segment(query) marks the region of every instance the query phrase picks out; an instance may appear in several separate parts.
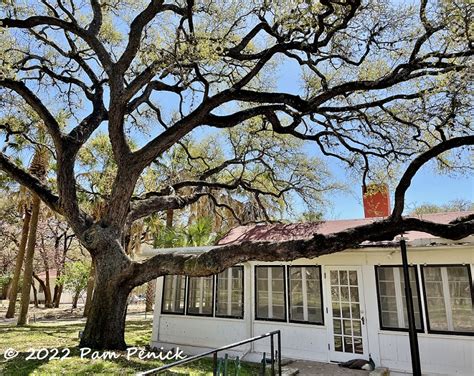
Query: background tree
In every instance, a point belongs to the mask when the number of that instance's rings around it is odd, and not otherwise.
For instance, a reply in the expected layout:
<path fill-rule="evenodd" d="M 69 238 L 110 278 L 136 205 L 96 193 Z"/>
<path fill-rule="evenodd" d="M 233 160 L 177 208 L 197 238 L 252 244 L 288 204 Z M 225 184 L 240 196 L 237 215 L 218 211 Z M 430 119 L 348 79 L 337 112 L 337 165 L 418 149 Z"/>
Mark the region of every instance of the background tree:
<path fill-rule="evenodd" d="M 12 182 L 5 179 L 1 179 L 2 183 L 0 187 L 5 194 L 5 202 L 2 203 L 3 224 L 7 226 L 6 231 L 2 232 L 6 240 L 10 238 L 6 235 L 10 232 L 8 229 L 14 228 L 16 223 L 12 222 L 11 209 L 15 206 L 22 219 L 22 224 L 21 228 L 20 241 L 14 240 L 17 250 L 17 254 L 15 260 L 15 266 L 12 272 L 11 283 L 9 290 L 9 305 L 6 314 L 6 318 L 13 318 L 15 314 L 17 296 L 20 285 L 19 285 L 24 259 L 30 224 L 31 216 L 31 194 L 27 188 L 23 187 L 12 187 Z M 12 128 L 9 123 L 8 128 L 10 133 L 14 135 L 18 132 Z M 4 245 L 2 248 L 2 254 L 8 248 Z M 6 141 L 8 146 L 11 146 L 9 137 Z M 14 142 L 15 147 L 18 147 L 18 143 Z M 14 122 L 14 126 L 19 125 Z M 12 191 L 16 188 L 16 192 Z"/>
<path fill-rule="evenodd" d="M 86 298 L 84 306 L 83 317 L 87 317 L 89 313 L 92 301 L 94 287 L 95 281 L 95 265 L 92 261 L 89 271 L 89 275 L 86 288 Z"/>
<path fill-rule="evenodd" d="M 13 194 L 8 198 L 0 198 L 0 276 L 2 282 L 0 285 L 0 293 L 1 299 L 8 299 L 13 290 L 18 291 L 18 281 L 14 285 L 14 277 L 19 276 L 21 270 L 16 273 L 15 268 L 15 255 L 18 251 L 20 243 L 21 235 L 22 219 L 16 204 L 16 200 L 12 200 Z"/>
<path fill-rule="evenodd" d="M 41 201 L 38 195 L 33 190 L 32 194 L 31 211 L 31 218 L 29 222 L 28 236 L 25 254 L 24 263 L 23 284 L 22 282 L 20 309 L 17 325 L 20 326 L 27 324 L 28 311 L 30 300 L 30 294 L 33 277 L 33 267 L 34 253 L 36 246 L 36 241 L 39 217 L 40 213 Z M 48 167 L 48 152 L 46 148 L 42 146 L 38 146 L 35 151 L 29 170 L 32 176 L 38 179 L 38 181 L 43 182 L 46 176 Z"/>
<path fill-rule="evenodd" d="M 474 211 L 474 203 L 468 200 L 460 199 L 450 200 L 447 204 L 440 205 L 425 203 L 419 205 L 415 205 L 415 208 L 411 210 L 410 215 L 419 215 L 432 213 L 449 212 L 455 212 Z"/>
<path fill-rule="evenodd" d="M 30 108 L 8 96 L 2 100 L 7 103 L 16 105 L 18 110 L 29 114 L 30 123 L 25 124 L 21 118 L 6 113 L 0 122 L 0 128 L 6 130 L 7 134 L 4 149 L 13 148 L 16 153 L 29 152 L 34 153 L 29 168 L 30 172 L 43 181 L 46 177 L 49 158 L 48 154 L 49 150 L 41 120 Z M 22 268 L 25 261 L 25 268 L 29 276 L 24 276 L 24 280 L 32 280 L 34 274 L 33 269 L 34 251 L 36 247 L 36 240 L 37 226 L 39 219 L 39 206 L 41 202 L 34 192 L 29 191 L 26 187 L 16 187 L 17 191 L 11 196 L 15 197 L 19 211 L 23 218 L 21 237 L 18 247 L 18 253 L 12 279 L 9 300 L 9 306 L 6 314 L 6 318 L 13 318 L 15 313 L 17 295 Z M 28 299 L 23 294 L 21 306 L 23 311 L 21 315 L 21 325 L 25 324 L 27 313 L 27 303 L 30 294 L 28 291 Z M 11 191 L 14 185 L 3 178 L 0 186 L 4 192 Z M 25 129 L 33 123 L 37 124 L 33 133 L 29 131 L 29 136 L 25 135 Z M 32 284 L 36 307 L 38 304 L 36 290 Z M 31 222 L 33 209 L 37 217 Z M 49 304 L 49 289 L 45 294 Z M 26 289 L 24 283 L 21 288 L 23 293 Z M 33 208 L 33 204 L 38 205 L 38 207 Z M 30 246 L 26 253 L 27 244 Z M 27 256 L 25 260 L 25 251 Z"/>
<path fill-rule="evenodd" d="M 33 276 L 44 289 L 45 301 L 45 306 L 49 308 L 54 307 L 59 307 L 62 291 L 62 285 L 56 283 L 63 272 L 67 259 L 72 260 L 77 259 L 77 251 L 71 254 L 70 250 L 77 250 L 77 245 L 74 241 L 74 236 L 70 231 L 69 226 L 57 215 L 46 208 L 40 215 L 38 226 L 36 248 L 38 251 L 35 255 L 34 273 Z M 56 281 L 55 285 L 51 287 L 51 271 L 55 276 Z M 39 273 L 44 274 L 44 279 L 39 278 Z"/>
<path fill-rule="evenodd" d="M 13 318 L 15 313 L 15 305 L 23 263 L 24 253 L 28 236 L 29 222 L 31 215 L 31 209 L 28 202 L 31 198 L 29 192 L 23 188 L 15 192 L 0 188 L 0 196 L 5 197 L 0 199 L 0 249 L 0 274 L 4 275 L 8 283 L 5 288 L 9 293 L 4 299 L 11 297 L 6 317 Z M 33 277 L 39 284 L 45 288 L 50 285 L 48 272 L 52 270 L 58 275 L 60 275 L 66 261 L 66 256 L 71 247 L 77 250 L 77 243 L 73 242 L 74 237 L 66 223 L 62 221 L 46 208 L 40 214 L 38 220 L 38 234 L 35 246 L 36 250 L 33 265 Z M 45 289 L 45 305 L 58 307 L 61 292 L 59 286 L 55 285 L 52 295 L 47 293 L 52 289 Z M 70 258 L 75 259 L 77 252 L 73 252 Z M 39 273 L 44 273 L 44 280 L 39 277 Z M 18 207 L 24 210 L 28 208 L 26 212 L 19 212 Z"/>
<path fill-rule="evenodd" d="M 90 273 L 90 267 L 87 262 L 81 261 L 75 261 L 77 262 L 66 263 L 65 270 L 63 275 L 59 277 L 58 283 L 62 285 L 73 294 L 72 308 L 77 308 L 78 299 L 79 299 L 81 295 L 86 289 Z"/>
<path fill-rule="evenodd" d="M 22 205 L 23 214 L 23 220 L 20 243 L 18 245 L 18 250 L 15 267 L 12 278 L 12 282 L 9 297 L 9 306 L 6 314 L 6 318 L 14 318 L 19 282 L 23 264 L 28 236 L 31 217 L 31 210 L 28 204 L 26 203 Z"/>
<path fill-rule="evenodd" d="M 81 345 L 98 348 L 125 348 L 123 335 L 128 294 L 134 287 L 165 274 L 210 275 L 239 262 L 250 260 L 289 260 L 336 252 L 368 240 L 391 239 L 403 231 L 416 230 L 456 240 L 474 232 L 473 215 L 447 224 L 437 224 L 422 219 L 402 217 L 405 194 L 417 170 L 433 159 L 446 168 L 457 168 L 467 164 L 465 146 L 474 144 L 470 115 L 472 111 L 468 73 L 472 60 L 471 9 L 467 0 L 420 2 L 416 7 L 382 1 L 326 0 L 320 2 L 216 1 L 152 0 L 144 3 L 96 1 L 85 2 L 41 0 L 23 8 L 14 2 L 1 5 L 0 85 L 5 115 L 28 118 L 29 114 L 17 113 L 19 98 L 45 123 L 56 160 L 56 185 L 42 183 L 20 166 L 9 148 L 0 154 L 0 169 L 35 193 L 52 209 L 63 215 L 95 263 L 96 281 L 93 299 Z M 337 233 L 302 241 L 247 244 L 220 248 L 199 255 L 161 254 L 141 263 L 132 260 L 126 252 L 131 225 L 157 212 L 181 209 L 222 189 L 253 192 L 256 202 L 265 194 L 278 200 L 288 187 L 268 173 L 257 174 L 256 187 L 249 186 L 246 174 L 214 180 L 215 172 L 223 163 L 213 165 L 196 179 L 172 182 L 158 180 L 150 192 L 141 182 L 151 166 L 190 135 L 201 139 L 205 133 L 239 126 L 244 136 L 250 127 L 310 143 L 321 158 L 335 158 L 362 176 L 363 183 L 381 178 L 379 172 L 398 180 L 392 214 L 385 220 Z M 102 209 L 96 216 L 78 199 L 82 191 L 78 157 L 93 134 L 106 129 L 113 157 L 110 185 L 98 200 Z M 278 73 L 288 81 L 302 80 L 301 87 L 295 91 L 281 87 L 274 79 Z M 21 133 L 28 139 L 34 123 Z M 300 193 L 297 183 L 290 185 L 292 192 Z M 270 180 L 279 188 L 265 187 Z"/>

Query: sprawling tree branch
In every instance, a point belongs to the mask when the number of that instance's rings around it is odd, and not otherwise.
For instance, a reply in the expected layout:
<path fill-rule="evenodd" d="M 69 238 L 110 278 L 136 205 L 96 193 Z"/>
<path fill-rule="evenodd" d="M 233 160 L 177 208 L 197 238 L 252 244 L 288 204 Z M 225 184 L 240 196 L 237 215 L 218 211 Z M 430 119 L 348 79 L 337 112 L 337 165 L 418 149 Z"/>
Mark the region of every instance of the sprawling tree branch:
<path fill-rule="evenodd" d="M 176 195 L 154 196 L 142 200 L 132 201 L 130 211 L 127 218 L 127 223 L 131 223 L 136 220 L 141 218 L 146 217 L 155 212 L 165 211 L 169 209 L 181 209 L 195 202 L 207 194 L 206 193 L 199 192 L 188 195 L 180 196 Z"/>
<path fill-rule="evenodd" d="M 406 231 L 421 231 L 447 239 L 460 239 L 474 233 L 474 215 L 444 225 L 402 216 L 404 197 L 413 177 L 425 163 L 445 151 L 473 144 L 472 107 L 468 75 L 474 50 L 470 36 L 468 3 L 420 0 L 419 9 L 385 1 L 327 0 L 312 2 L 247 1 L 219 10 L 221 2 L 148 0 L 145 5 L 128 1 L 43 1 L 30 1 L 27 8 L 8 1 L 0 9 L 0 79 L 2 114 L 7 124 L 5 154 L 0 154 L 0 170 L 38 194 L 47 205 L 64 215 L 78 238 L 93 257 L 97 279 L 93 305 L 81 344 L 88 347 L 125 349 L 123 334 L 127 297 L 132 287 L 166 274 L 211 275 L 240 262 L 252 260 L 273 261 L 310 258 L 359 246 L 365 241 L 390 240 Z M 378 178 L 381 170 L 390 180 L 401 165 L 406 168 L 395 193 L 393 215 L 382 221 L 328 235 L 315 234 L 312 239 L 234 244 L 201 254 L 160 254 L 143 263 L 133 262 L 126 253 L 126 238 L 133 221 L 166 209 L 181 209 L 207 195 L 209 207 L 228 209 L 237 217 L 229 204 L 239 194 L 248 198 L 260 217 L 271 223 L 284 205 L 291 211 L 287 195 L 290 190 L 312 208 L 320 204 L 320 191 L 334 187 L 323 158 L 337 158 L 365 181 Z M 57 194 L 14 163 L 8 155 L 17 139 L 19 146 L 36 144 L 35 131 L 24 125 L 37 123 L 40 117 L 55 145 Z M 209 126 L 213 138 L 194 159 L 192 150 L 179 150 L 199 127 Z M 297 94 L 281 90 L 281 80 L 298 80 L 302 87 Z M 218 137 L 240 125 L 244 129 L 227 142 Z M 108 126 L 108 135 L 90 139 L 105 121 Z M 80 184 L 95 182 L 100 195 L 94 196 L 96 188 L 84 193 Z M 103 159 L 84 154 L 96 146 Z M 305 141 L 310 141 L 318 150 L 308 155 Z M 75 173 L 75 165 L 92 163 L 89 171 L 83 166 Z M 438 159 L 450 167 L 449 155 Z M 173 169 L 175 160 L 186 167 Z M 257 142 L 243 145 L 246 137 Z M 27 103 L 26 112 L 17 110 Z M 257 158 L 254 166 L 245 163 Z M 78 200 L 84 196 L 93 203 Z M 80 207 L 91 211 L 89 217 Z"/>
<path fill-rule="evenodd" d="M 99 0 L 91 0 L 90 2 L 93 13 L 93 17 L 91 22 L 88 27 L 88 31 L 94 35 L 97 35 L 102 25 L 103 17 L 101 7 Z"/>
<path fill-rule="evenodd" d="M 0 152 L 0 169 L 7 173 L 12 178 L 22 185 L 26 187 L 39 196 L 41 200 L 53 210 L 61 214 L 62 210 L 59 203 L 59 197 L 54 194 L 45 184 L 25 170 L 17 166 L 15 162 Z"/>
<path fill-rule="evenodd" d="M 123 74 L 129 66 L 136 55 L 139 49 L 143 31 L 150 21 L 152 21 L 158 13 L 168 10 L 175 12 L 182 15 L 184 14 L 184 10 L 176 6 L 168 5 L 164 5 L 164 0 L 151 0 L 148 6 L 138 15 L 135 18 L 131 23 L 128 43 L 123 54 L 117 62 L 114 68 L 118 74 Z"/>
<path fill-rule="evenodd" d="M 443 142 L 432 147 L 432 148 L 421 154 L 412 161 L 405 171 L 396 188 L 394 198 L 394 207 L 391 216 L 395 220 L 401 217 L 404 209 L 405 195 L 410 185 L 413 178 L 422 166 L 432 159 L 436 157 L 442 153 L 455 148 L 468 145 L 474 145 L 474 136 L 467 136 L 463 137 L 457 137 Z"/>
<path fill-rule="evenodd" d="M 61 133 L 59 125 L 57 121 L 47 108 L 37 96 L 22 82 L 9 79 L 0 80 L 0 86 L 8 88 L 14 91 L 20 95 L 33 109 L 40 117 L 43 121 L 51 136 L 54 141 L 57 148 L 61 148 Z"/>
<path fill-rule="evenodd" d="M 212 23 L 213 3 L 196 6 L 191 0 L 181 7 L 158 0 L 151 0 L 129 21 L 130 9 L 117 4 L 105 6 L 96 0 L 90 0 L 90 21 L 82 26 L 82 20 L 72 1 L 68 6 L 60 2 L 58 10 L 46 1 L 37 7 L 49 13 L 15 20 L 9 10 L 2 14 L 1 27 L 26 30 L 25 35 L 46 48 L 45 54 L 27 47 L 10 49 L 20 57 L 12 65 L 17 71 L 18 81 L 3 79 L 0 84 L 20 95 L 44 121 L 55 142 L 58 156 L 58 189 L 62 206 L 74 218 L 81 218 L 75 191 L 74 165 L 79 151 L 102 122 L 108 121 L 109 135 L 117 170 L 110 194 L 106 196 L 106 209 L 100 221 L 119 230 L 133 213 L 135 202 L 128 208 L 138 180 L 144 169 L 198 127 L 230 128 L 245 122 L 263 119 L 271 124 L 274 132 L 314 142 L 323 155 L 338 158 L 352 168 L 362 170 L 364 183 L 375 163 L 407 163 L 421 151 L 425 152 L 410 165 L 397 190 L 393 218 L 400 217 L 403 210 L 403 197 L 412 177 L 427 158 L 455 144 L 462 131 L 444 130 L 446 124 L 436 124 L 436 117 L 426 118 L 440 97 L 448 97 L 452 89 L 441 91 L 433 76 L 453 77 L 465 71 L 473 54 L 472 44 L 460 38 L 450 41 L 442 31 L 457 33 L 447 29 L 451 13 L 439 5 L 440 15 L 447 16 L 437 23 L 428 19 L 427 1 L 421 0 L 418 14 L 406 9 L 398 16 L 392 15 L 389 5 L 373 7 L 358 0 L 345 1 L 324 0 L 315 9 L 302 6 L 291 10 L 277 9 L 274 4 L 251 4 L 221 25 L 222 33 Z M 305 88 L 306 93 L 298 95 L 277 91 L 264 83 L 267 68 L 279 57 L 287 61 L 296 62 L 314 83 Z M 51 111 L 41 102 L 39 92 L 45 88 L 67 95 L 65 102 L 82 117 L 67 135 L 63 135 Z M 152 140 L 139 149 L 132 151 L 126 128 L 141 121 L 149 123 L 152 113 L 164 129 L 161 133 L 152 128 Z M 204 178 L 197 181 L 190 179 L 181 182 L 183 186 L 196 187 L 196 191 L 218 187 L 229 189 L 246 186 L 234 181 L 210 182 Z M 108 34 L 105 22 L 112 15 L 129 23 L 128 38 Z M 422 34 L 415 37 L 396 28 L 410 16 L 410 25 L 422 27 Z M 176 29 L 164 38 L 159 38 L 164 29 L 158 20 L 166 11 L 173 15 L 165 20 Z M 178 94 L 179 104 L 171 110 L 161 95 Z M 405 130 L 414 141 L 409 145 L 401 140 L 398 133 Z M 371 74 L 360 75 L 374 65 L 381 69 Z M 84 118 L 84 108 L 92 107 L 92 111 Z M 107 106 L 103 101 L 105 91 L 110 100 Z M 438 105 L 439 119 L 443 114 L 443 105 Z M 414 114 L 407 110 L 411 105 L 419 111 Z M 153 207 L 160 207 L 156 196 Z M 82 97 L 89 101 L 87 105 L 82 104 Z M 163 108 L 169 113 L 162 117 Z"/>
<path fill-rule="evenodd" d="M 295 240 L 278 242 L 245 242 L 216 248 L 201 254 L 193 254 L 171 253 L 157 255 L 142 263 L 136 263 L 130 277 L 133 284 L 138 285 L 157 277 L 165 275 L 176 275 L 203 276 L 216 274 L 238 263 L 248 261 L 291 261 L 301 258 L 313 258 L 357 247 L 364 241 L 388 241 L 393 240 L 395 236 L 400 235 L 407 231 L 420 231 L 451 240 L 460 240 L 474 233 L 474 220 L 469 218 L 461 222 L 457 221 L 449 224 L 441 224 L 414 218 L 403 218 L 396 221 L 391 218 L 385 220 L 326 235 L 316 234 L 310 239 Z"/>
<path fill-rule="evenodd" d="M 95 35 L 91 32 L 82 28 L 77 24 L 73 22 L 69 22 L 58 18 L 46 16 L 33 16 L 26 19 L 18 19 L 6 18 L 0 19 L 0 27 L 28 29 L 40 26 L 44 26 L 57 27 L 70 32 L 80 37 L 94 50 L 106 71 L 110 71 L 113 65 L 112 58 L 104 46 Z"/>

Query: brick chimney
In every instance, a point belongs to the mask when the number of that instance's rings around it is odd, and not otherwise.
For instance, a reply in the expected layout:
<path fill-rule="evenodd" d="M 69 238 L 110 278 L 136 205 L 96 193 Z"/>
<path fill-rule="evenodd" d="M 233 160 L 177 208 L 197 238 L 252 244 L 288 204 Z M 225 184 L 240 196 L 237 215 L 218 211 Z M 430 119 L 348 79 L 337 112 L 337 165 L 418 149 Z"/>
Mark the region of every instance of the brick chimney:
<path fill-rule="evenodd" d="M 365 218 L 382 217 L 386 217 L 390 215 L 390 198 L 388 186 L 385 184 L 379 184 L 371 183 L 367 185 L 362 187 L 363 195 L 364 214 Z"/>

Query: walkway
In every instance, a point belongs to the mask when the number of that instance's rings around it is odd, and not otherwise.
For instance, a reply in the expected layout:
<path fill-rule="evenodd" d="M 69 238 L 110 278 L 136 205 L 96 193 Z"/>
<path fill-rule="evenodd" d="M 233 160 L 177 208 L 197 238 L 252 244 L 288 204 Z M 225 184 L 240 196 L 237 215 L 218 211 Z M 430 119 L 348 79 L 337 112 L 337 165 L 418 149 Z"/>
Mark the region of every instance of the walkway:
<path fill-rule="evenodd" d="M 287 367 L 299 370 L 298 376 L 316 376 L 320 375 L 329 376 L 335 375 L 338 376 L 368 376 L 369 372 L 361 370 L 356 370 L 340 367 L 336 364 L 324 363 L 309 361 L 302 361 L 298 360 L 288 365 Z"/>

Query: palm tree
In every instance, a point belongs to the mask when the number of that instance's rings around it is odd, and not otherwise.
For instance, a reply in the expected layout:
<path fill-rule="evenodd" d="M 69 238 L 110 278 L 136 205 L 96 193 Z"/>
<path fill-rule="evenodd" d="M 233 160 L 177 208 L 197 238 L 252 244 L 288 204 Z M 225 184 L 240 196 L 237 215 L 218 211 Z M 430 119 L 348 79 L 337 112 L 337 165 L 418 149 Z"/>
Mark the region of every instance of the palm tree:
<path fill-rule="evenodd" d="M 20 310 L 20 314 L 18 320 L 17 325 L 20 326 L 27 324 L 27 317 L 30 300 L 30 294 L 33 275 L 33 265 L 34 253 L 36 242 L 36 237 L 40 210 L 41 202 L 38 196 L 33 193 L 32 196 L 32 212 L 29 227 L 27 245 L 26 250 L 24 272 Z M 41 145 L 36 145 L 35 152 L 29 169 L 31 174 L 32 174 L 42 181 L 46 177 L 48 165 L 48 152 L 47 148 Z"/>
<path fill-rule="evenodd" d="M 8 309 L 6 314 L 6 318 L 13 318 L 15 314 L 15 310 L 18 291 L 18 287 L 22 268 L 24 259 L 30 223 L 31 217 L 31 212 L 30 201 L 27 196 L 28 196 L 28 192 L 25 188 L 21 187 L 20 190 L 20 209 L 23 213 L 23 222 L 20 243 L 13 276 L 11 284 Z"/>

